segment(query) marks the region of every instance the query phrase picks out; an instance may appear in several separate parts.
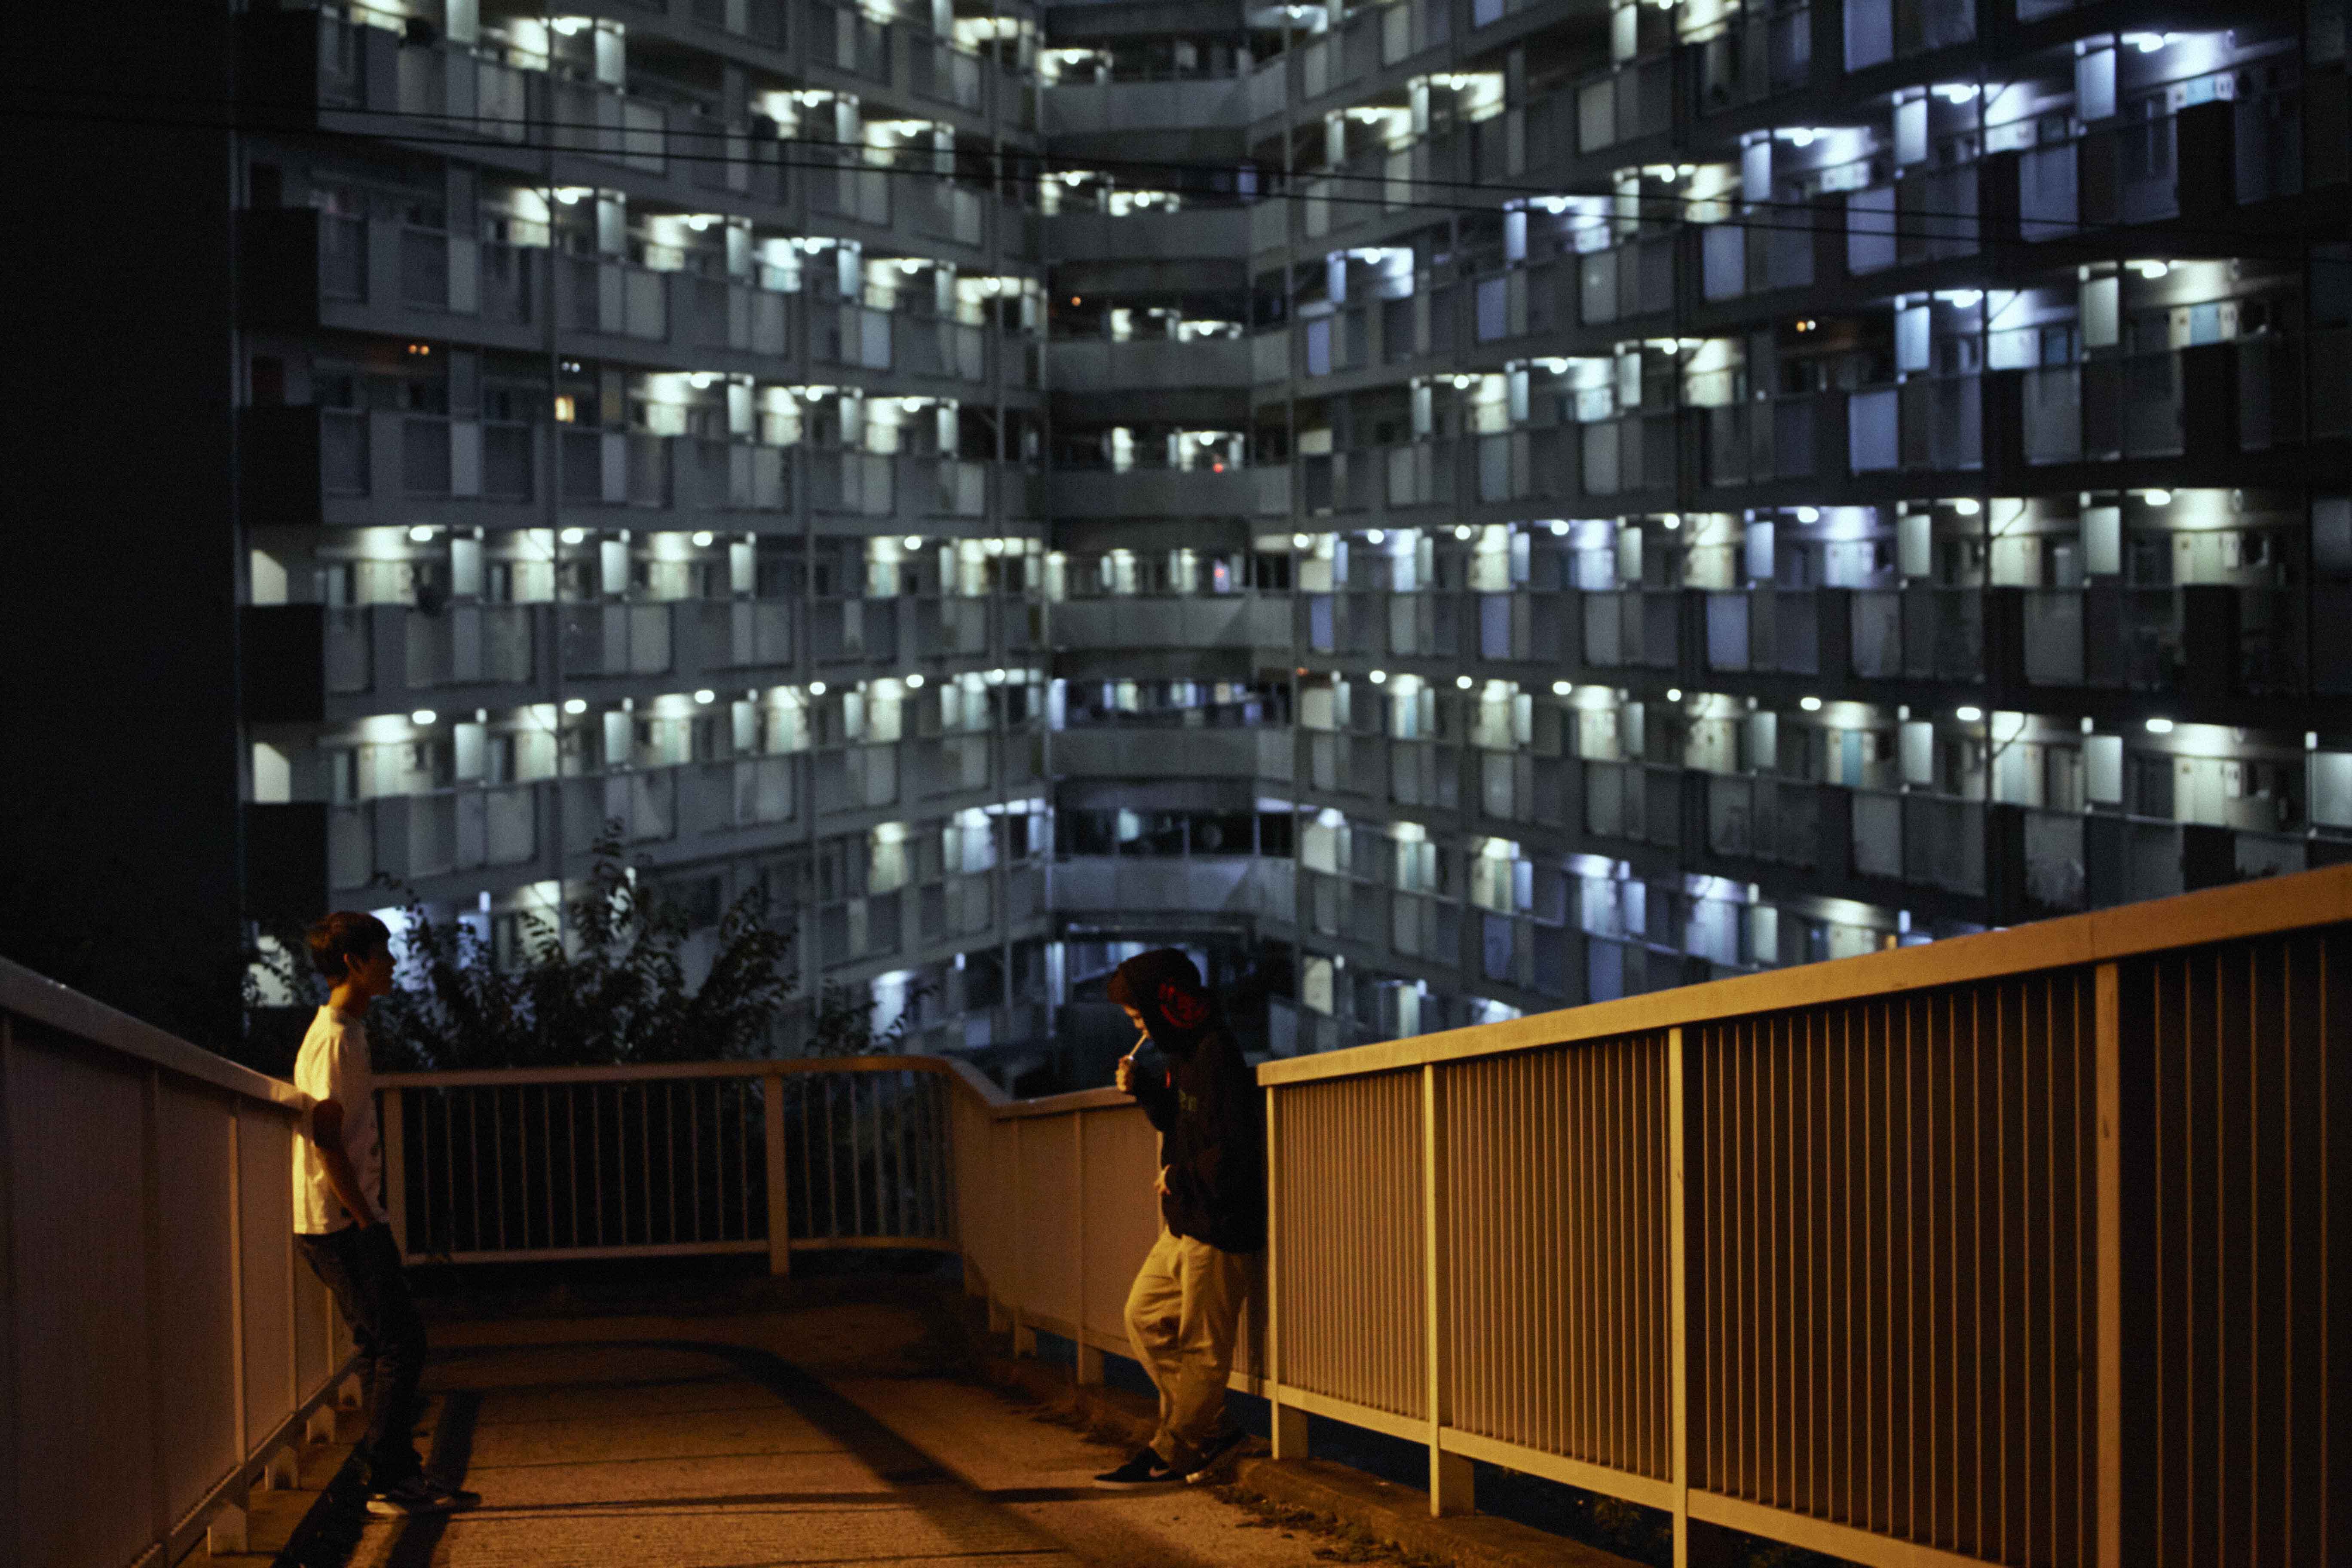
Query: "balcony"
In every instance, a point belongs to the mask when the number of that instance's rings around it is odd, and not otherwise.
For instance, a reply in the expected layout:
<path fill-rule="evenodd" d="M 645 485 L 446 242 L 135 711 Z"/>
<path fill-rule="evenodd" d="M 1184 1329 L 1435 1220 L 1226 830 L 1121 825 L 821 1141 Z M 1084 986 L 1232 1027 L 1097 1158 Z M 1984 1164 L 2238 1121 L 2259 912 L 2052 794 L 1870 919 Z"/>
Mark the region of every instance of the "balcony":
<path fill-rule="evenodd" d="M 429 614 L 401 605 L 329 606 L 313 604 L 246 606 L 243 610 L 247 708 L 251 720 L 264 722 L 338 721 L 446 700 L 451 706 L 505 705 L 526 700 L 540 688 L 537 656 L 550 611 L 543 605 L 453 603 Z M 470 689 L 524 687 L 523 692 Z"/>
<path fill-rule="evenodd" d="M 415 502 L 434 502 L 433 521 L 449 526 L 525 527 L 545 521 L 537 501 L 547 481 L 548 427 L 536 424 L 380 410 L 293 406 L 242 409 L 239 434 L 250 480 L 244 488 L 248 516 L 255 522 L 352 525 L 406 526 L 417 521 Z"/>
<path fill-rule="evenodd" d="M 1901 795 L 1857 789 L 1850 796 L 1851 865 L 1855 877 L 1887 879 L 1967 895 L 1982 895 L 1986 890 L 1986 806 L 1981 803 L 1914 793 Z"/>
<path fill-rule="evenodd" d="M 1728 486 L 1837 475 L 1845 471 L 1848 458 L 1849 420 L 1845 393 L 1825 393 L 1759 399 L 1703 409 L 1706 483 Z"/>
<path fill-rule="evenodd" d="M 543 346 L 544 304 L 549 288 L 548 252 L 383 219 L 335 216 L 305 209 L 250 209 L 237 215 L 244 276 L 257 281 L 242 310 L 254 321 L 275 325 L 446 339 L 514 348 Z"/>
<path fill-rule="evenodd" d="M 554 308 L 568 342 L 578 333 L 582 352 L 642 354 L 646 345 L 660 345 L 673 357 L 690 361 L 721 352 L 776 357 L 791 352 L 790 317 L 795 297 L 742 279 L 651 268 L 610 257 L 568 256 L 558 258 L 559 290 Z M 594 339 L 628 340 L 599 346 Z"/>
<path fill-rule="evenodd" d="M 1255 69 L 1251 85 L 1252 116 L 1256 120 L 1279 111 L 1286 101 L 1301 106 L 1369 78 L 1426 49 L 1441 47 L 1450 37 L 1452 8 L 1441 0 L 1410 0 L 1406 3 L 1349 15 L 1344 25 L 1327 34 L 1299 37 L 1290 50 Z"/>
<path fill-rule="evenodd" d="M 2024 371 L 2021 413 L 2022 445 L 2028 462 L 2037 464 L 2177 456 L 2183 450 L 2182 384 L 2179 354 L 2166 353 Z"/>
<path fill-rule="evenodd" d="M 1586 761 L 1582 765 L 1583 829 L 1596 837 L 1649 844 L 1670 848 L 1681 846 L 1685 838 L 1685 769 L 1631 763 Z M 1690 773 L 1689 779 L 1702 782 L 1706 775 Z"/>
<path fill-rule="evenodd" d="M 1060 340 L 1046 345 L 1050 388 L 1055 392 L 1144 394 L 1197 389 L 1245 390 L 1253 382 L 1251 342 L 1236 336 L 1184 342 L 1165 340 L 1124 342 Z"/>
<path fill-rule="evenodd" d="M 520 68 L 467 44 L 390 30 L 335 12 L 303 12 L 249 18 L 257 77 L 288 87 L 296 106 L 315 112 L 327 130 L 398 139 L 382 117 L 395 113 L 418 128 L 420 141 L 478 138 L 487 149 L 550 143 L 593 183 L 596 168 L 677 182 L 681 199 L 694 189 L 716 189 L 780 199 L 773 141 L 753 136 L 749 124 L 711 122 L 693 111 L 601 81 L 567 79 Z M 772 0 L 739 0 L 745 26 L 726 29 L 753 38 L 782 23 Z M 727 150 L 723 160 L 706 163 L 699 155 L 714 146 Z"/>
<path fill-rule="evenodd" d="M 1979 378 L 1974 374 L 1937 377 L 1914 376 L 1896 385 L 1854 391 L 1846 397 L 1848 458 L 1853 473 L 1904 471 L 1953 472 L 1982 467 L 1982 405 Z"/>
<path fill-rule="evenodd" d="M 576 860 L 614 823 L 624 845 L 685 844 L 688 854 L 719 854 L 731 848 L 724 836 L 792 822 L 805 793 L 810 764 L 803 753 L 756 755 L 625 770 L 562 780 L 561 805 L 567 854 Z"/>
<path fill-rule="evenodd" d="M 1698 47 L 1691 83 L 1696 112 L 1705 118 L 1807 87 L 1811 77 L 1811 18 L 1809 5 L 1784 3 L 1768 14 L 1738 16 L 1726 28 Z"/>
<path fill-rule="evenodd" d="M 412 691 L 436 688 L 526 684 L 535 680 L 537 628 L 543 616 L 530 605 L 455 604 L 430 614 L 411 610 L 403 613 L 405 649 L 405 686 Z M 331 684 L 336 661 L 330 658 Z"/>
<path fill-rule="evenodd" d="M 1582 325 L 1606 325 L 1672 310 L 1675 304 L 1678 243 L 1675 236 L 1665 234 L 1542 263 L 1528 268 L 1528 330 Z"/>
<path fill-rule="evenodd" d="M 1172 858 L 1122 857 L 1076 857 L 1057 862 L 1054 868 L 1053 904 L 1057 910 L 1117 911 L 1123 920 L 1150 914 L 1238 916 L 1288 924 L 1295 917 L 1292 860 L 1242 857 L 1201 856 Z"/>
<path fill-rule="evenodd" d="M 562 426 L 562 500 L 567 514 L 604 508 L 669 514 L 676 525 L 743 526 L 742 514 L 777 514 L 790 510 L 792 469 L 786 448 L 709 437 L 657 436 L 647 432 Z"/>
<path fill-rule="evenodd" d="M 897 518 L 910 525 L 945 518 L 977 518 L 989 515 L 990 465 L 909 454 L 891 455 L 814 448 L 803 454 L 812 509 L 866 519 Z"/>
<path fill-rule="evenodd" d="M 1822 619 L 1841 617 L 1845 612 L 1838 595 L 1765 586 L 1704 595 L 1704 664 L 1708 670 L 1817 674 L 1822 671 L 1822 649 L 1825 642 L 1834 649 L 1838 626 L 1823 636 Z M 1662 666 L 1667 611 L 1658 604 L 1660 594 L 1641 595 L 1643 642 L 1640 658 L 1619 660 Z M 1620 652 L 1627 652 L 1623 628 L 1633 626 L 1633 597 L 1622 595 Z"/>
<path fill-rule="evenodd" d="M 624 339 L 634 354 L 657 345 L 675 363 L 699 363 L 719 353 L 776 357 L 793 352 L 792 319 L 798 298 L 740 278 L 650 268 L 614 257 L 559 255 L 542 247 L 509 246 L 389 219 L 365 219 L 284 208 L 239 214 L 247 277 L 269 279 L 268 289 L 244 302 L 247 316 L 263 323 L 450 340 L 507 348 L 544 350 L 549 310 L 566 342 L 584 353 L 619 351 Z M 966 380 L 984 379 L 978 344 L 947 350 L 947 372 L 911 366 L 917 374 L 959 374 Z"/>
<path fill-rule="evenodd" d="M 1202 76 L 1160 81 L 1055 82 L 1042 89 L 1043 131 L 1049 137 L 1086 136 L 1111 132 L 1125 134 L 1160 131 L 1243 130 L 1254 117 L 1248 78 Z"/>
<path fill-rule="evenodd" d="M 410 796 L 390 796 L 331 809 L 328 818 L 327 862 L 329 890 L 345 892 L 367 888 L 379 874 L 415 884 L 449 873 L 532 866 L 541 858 L 540 826 L 555 802 L 553 785 L 524 784 L 486 788 L 466 788 Z M 573 840 L 574 848 L 584 847 L 589 839 Z"/>
<path fill-rule="evenodd" d="M 1855 590 L 1848 602 L 1851 672 L 1863 679 L 1902 679 L 1971 682 L 1986 679 L 1985 591 L 1921 584 L 1897 590 Z"/>
<path fill-rule="evenodd" d="M 1072 651 L 1131 648 L 1287 648 L 1290 642 L 1290 607 L 1286 598 L 1234 595 L 1187 597 L 1120 596 L 1058 601 L 1050 613 L 1055 649 Z"/>
<path fill-rule="evenodd" d="M 1678 417 L 1672 412 L 1631 415 L 1559 428 L 1561 441 L 1567 442 L 1571 429 L 1580 480 L 1574 492 L 1596 498 L 1643 491 L 1666 491 L 1675 488 L 1679 462 Z"/>
<path fill-rule="evenodd" d="M 1683 657 L 1684 595 L 1676 590 L 1645 590 L 1633 587 L 1581 593 L 1583 660 L 1594 668 L 1643 667 L 1664 669 L 1679 668 Z M 1708 629 L 1711 652 L 1716 639 L 1717 617 L 1731 619 L 1732 611 L 1711 613 Z M 1735 646 L 1727 628 L 1723 639 L 1727 648 Z M 1755 639 L 1752 631 L 1748 646 L 1752 649 Z"/>
<path fill-rule="evenodd" d="M 989 380 L 1000 336 L 976 325 L 908 312 L 885 311 L 852 303 L 812 300 L 809 305 L 811 353 L 816 363 L 852 369 L 889 370 L 959 382 L 978 383 Z"/>
<path fill-rule="evenodd" d="M 669 674 L 674 662 L 674 628 L 677 606 L 672 603 L 607 603 L 562 605 L 560 632 L 562 667 L 567 678 L 648 677 Z"/>
<path fill-rule="evenodd" d="M 1630 61 L 1582 79 L 1574 88 L 1577 114 L 1576 149 L 1580 155 L 1591 155 L 1630 142 L 1663 133 L 1670 127 L 1674 105 L 1674 61 L 1670 57 Z"/>
<path fill-rule="evenodd" d="M 1061 469 L 1048 475 L 1052 508 L 1057 515 L 1131 518 L 1187 517 L 1256 517 L 1288 514 L 1290 507 L 1290 469 L 1286 465 L 1235 468 L 1220 474 L 1208 468 L 1188 470 L 1139 468 L 1122 472 Z"/>
<path fill-rule="evenodd" d="M 2352 434 L 2352 395 L 2347 395 L 2347 366 L 2352 364 L 2352 333 L 2339 328 L 2302 334 L 2267 334 L 2147 354 L 2094 357 L 2074 364 L 2039 367 L 2021 372 L 2020 427 L 2021 451 L 2032 465 L 2180 457 L 2209 458 L 2253 453 Z"/>
<path fill-rule="evenodd" d="M 1811 868 L 1821 861 L 1820 784 L 1756 774 L 1705 774 L 1707 850 L 1725 859 L 1769 862 L 1793 868 Z M 1831 864 L 1840 864 L 1843 855 L 1832 855 Z"/>
<path fill-rule="evenodd" d="M 1979 221 L 1980 184 L 1998 165 L 1965 164 L 1951 168 L 1919 171 L 1900 182 L 1851 192 L 1844 199 L 1842 225 L 1832 216 L 1832 225 L 1843 229 L 1843 270 L 1850 277 L 1862 278 L 1894 268 L 1976 255 L 1983 234 Z"/>
<path fill-rule="evenodd" d="M 1238 206 L 1200 206 L 1171 212 L 1150 210 L 1117 216 L 1097 211 L 1061 212 L 1043 217 L 1043 248 L 1064 263 L 1119 260 L 1160 262 L 1223 261 L 1239 265 L 1246 260 L 1250 249 L 1249 209 Z"/>
<path fill-rule="evenodd" d="M 2239 587 L 2224 584 L 2143 586 L 2101 577 L 2084 589 L 2020 589 L 2023 678 L 2030 685 L 2182 692 L 2201 699 L 2305 694 L 2314 662 L 2331 668 L 2336 662 L 2310 642 L 2315 613 L 2300 587 Z"/>
<path fill-rule="evenodd" d="M 2070 139 L 2043 142 L 2020 154 L 2020 231 L 2026 240 L 2073 239 L 2090 228 L 2179 219 L 2229 223 L 2236 207 L 2305 190 L 2328 153 L 2305 145 L 2307 111 L 2302 89 L 2261 87 L 2261 73 L 2251 72 L 2236 97 L 2182 106 L 2177 89 L 2126 100 L 2117 113 L 2084 126 Z"/>
<path fill-rule="evenodd" d="M 1175 777 L 1290 779 L 1293 772 L 1293 733 L 1286 726 L 1253 729 L 1127 727 L 1088 727 L 1056 731 L 1051 737 L 1054 773 L 1062 777 L 1150 779 Z"/>
<path fill-rule="evenodd" d="M 1788 289 L 1808 288 L 1814 282 L 1816 237 L 1809 220 L 1790 212 L 1774 221 L 1767 209 L 1748 223 L 1710 225 L 1700 229 L 1701 289 L 1704 299 L 1710 303 Z"/>

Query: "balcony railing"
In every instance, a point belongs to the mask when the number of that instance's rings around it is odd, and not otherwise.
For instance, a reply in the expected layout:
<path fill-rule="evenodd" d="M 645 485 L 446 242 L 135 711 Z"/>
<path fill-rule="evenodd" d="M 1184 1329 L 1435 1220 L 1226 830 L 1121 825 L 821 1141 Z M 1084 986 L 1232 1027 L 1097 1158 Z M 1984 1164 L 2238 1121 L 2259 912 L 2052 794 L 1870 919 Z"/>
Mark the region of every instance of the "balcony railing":
<path fill-rule="evenodd" d="M 1554 1014 L 1264 1064 L 1270 1230 L 1265 1299 L 1237 1354 L 1234 1385 L 1268 1400 L 1276 1458 L 1305 1458 L 1313 1416 L 1427 1447 L 1432 1512 L 1467 1511 L 1478 1461 L 1563 1482 L 1666 1513 L 1865 1563 L 2161 1562 L 2189 1510 L 2274 1522 L 2296 1561 L 2339 1561 L 2352 1542 L 2328 1502 L 2332 1406 L 2274 1393 L 2328 1386 L 2330 1211 L 2348 1155 L 2329 1118 L 2352 927 L 2352 869 L 2338 868 L 1909 949 L 1684 986 Z M 465 1261 L 747 1251 L 782 1273 L 798 1247 L 907 1246 L 950 1249 L 1023 1351 L 1046 1331 L 1075 1342 L 1082 1381 L 1127 1344 L 1118 1302 L 1154 1233 L 1152 1133 L 1131 1100 L 1108 1089 L 1013 1104 L 961 1065 L 930 1057 L 394 1075 L 381 1079 L 387 1204 L 396 1240 Z M 108 1562 L 179 1553 L 281 1465 L 341 1362 L 323 1297 L 293 1263 L 282 1214 L 293 1092 L 0 963 L 0 1063 L 9 1092 L 12 1313 L 0 1325 L 17 1381 L 9 1461 L 37 1561 L 97 1538 Z M 142 1269 L 86 1243 L 96 1203 L 149 1240 Z M 169 1387 L 105 1376 L 129 1343 L 175 1370 Z M 1520 971 L 1517 921 L 1479 934 L 1490 966 Z M 1623 971 L 1689 961 L 1596 938 Z M 1313 1015 L 1290 1019 L 1293 1041 L 1337 1034 Z M 176 1179 L 140 1183 L 125 1142 Z M 2218 1428 L 2278 1460 L 2249 1468 Z M 2165 1419 L 2194 1397 L 2204 1422 Z"/>
<path fill-rule="evenodd" d="M 1768 14 L 1742 14 L 1696 49 L 1697 58 L 1691 80 L 1696 111 L 1703 118 L 1801 88 L 1810 80 L 1811 63 L 1811 20 L 1808 5 L 1779 5 Z"/>
<path fill-rule="evenodd" d="M 329 888 L 340 891 L 365 889 L 378 874 L 405 880 L 467 870 L 527 864 L 539 857 L 543 786 L 528 784 L 447 790 L 416 795 L 391 796 L 332 808 L 327 820 Z"/>
<path fill-rule="evenodd" d="M 406 685 L 412 689 L 483 683 L 526 683 L 535 679 L 535 615 L 530 605 L 451 605 L 432 615 L 412 610 L 405 616 Z"/>
<path fill-rule="evenodd" d="M 1902 590 L 1855 590 L 1849 605 L 1849 633 L 1853 674 L 1870 679 L 1903 679 L 1970 681 L 1984 679 L 1984 616 L 1982 590 L 1918 584 Z"/>
<path fill-rule="evenodd" d="M 664 673 L 671 669 L 674 655 L 674 603 L 609 603 L 563 605 L 559 634 L 563 671 L 569 676 L 628 675 L 646 676 Z"/>

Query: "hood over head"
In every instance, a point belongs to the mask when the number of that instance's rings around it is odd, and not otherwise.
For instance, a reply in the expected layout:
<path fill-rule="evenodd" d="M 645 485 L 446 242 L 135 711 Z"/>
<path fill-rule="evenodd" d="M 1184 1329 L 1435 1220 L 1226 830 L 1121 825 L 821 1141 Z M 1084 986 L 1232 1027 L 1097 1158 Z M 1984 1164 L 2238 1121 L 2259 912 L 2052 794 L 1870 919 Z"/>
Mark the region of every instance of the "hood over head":
<path fill-rule="evenodd" d="M 1187 1049 L 1202 1034 L 1218 1023 L 1218 1009 L 1192 960 L 1181 949 L 1164 948 L 1141 953 L 1120 963 L 1108 984 L 1107 994 L 1110 1001 L 1139 1011 L 1153 1042 L 1163 1049 Z"/>

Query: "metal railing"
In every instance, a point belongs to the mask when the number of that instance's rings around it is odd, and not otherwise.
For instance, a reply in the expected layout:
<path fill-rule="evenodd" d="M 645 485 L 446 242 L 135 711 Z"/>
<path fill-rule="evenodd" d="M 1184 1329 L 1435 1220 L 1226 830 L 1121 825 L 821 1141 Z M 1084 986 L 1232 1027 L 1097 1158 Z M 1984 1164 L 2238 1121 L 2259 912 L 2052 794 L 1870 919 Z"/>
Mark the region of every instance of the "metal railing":
<path fill-rule="evenodd" d="M 387 1216 L 410 1256 L 455 1262 L 764 1252 L 774 1273 L 788 1273 L 791 1247 L 952 1246 L 940 1058 L 859 1058 L 397 1074 L 382 1077 Z"/>
<path fill-rule="evenodd" d="M 0 960 L 0 1560 L 31 1565 L 173 1563 L 208 1537 L 216 1550 L 243 1552 L 248 1493 L 294 1480 L 296 1445 L 333 1431 L 330 1402 L 350 1364 L 350 1344 L 323 1287 L 296 1254 L 290 1222 L 296 1091 Z"/>
<path fill-rule="evenodd" d="M 2341 1113 L 2352 870 L 2337 868 L 1891 952 L 1687 986 L 1515 1021 L 1265 1064 L 1273 1243 L 1234 1384 L 1273 1401 L 1276 1455 L 1303 1455 L 1309 1414 L 1428 1446 L 1433 1512 L 1469 1508 L 1473 1460 L 1545 1477 L 1670 1513 L 1680 1561 L 1693 1520 L 1870 1564 L 2114 1564 L 2221 1561 L 2212 1521 L 2229 1519 L 2250 1561 L 2336 1561 L 2352 1546 L 2352 1524 L 2326 1479 L 2342 1417 L 2294 1391 L 2326 1386 L 2329 1275 L 2343 1259 L 2326 1205 L 2344 1179 Z M 1013 1105 L 959 1094 L 950 1124 L 966 1278 L 1026 1342 L 1042 1329 L 1078 1342 L 1080 1378 L 1099 1378 L 1102 1351 L 1124 1352 L 1124 1290 L 1151 1236 L 1152 1133 L 1123 1095 L 1097 1091 Z"/>
<path fill-rule="evenodd" d="M 1277 1457 L 1303 1456 L 1312 1415 L 1427 1447 L 1433 1512 L 1467 1510 L 1479 1460 L 1666 1512 L 1681 1562 L 1696 1521 L 1870 1564 L 2093 1568 L 2222 1561 L 2214 1521 L 2227 1519 L 2247 1562 L 2343 1561 L 2352 1525 L 2328 1480 L 2344 1419 L 2329 1385 L 2341 1268 L 2347 1003 L 2352 998 L 2352 868 L 2332 868 L 1914 948 L 1653 992 L 1566 1011 L 1264 1064 L 1271 1238 L 1233 1383 L 1270 1401 Z M 381 1080 L 390 1218 L 413 1254 L 459 1261 L 747 1251 L 785 1271 L 793 1247 L 913 1247 L 959 1250 L 968 1284 L 1026 1351 L 1042 1331 L 1073 1341 L 1083 1382 L 1124 1350 L 1127 1287 L 1154 1237 L 1155 1135 L 1137 1106 L 1108 1089 L 1015 1103 L 959 1060 L 901 1056 L 389 1076 Z M 0 964 L 0 1164 L 9 1182 L 0 1491 L 29 1562 L 122 1562 L 194 1534 L 271 1467 L 332 1377 L 326 1305 L 285 1242 L 290 1091 Z M 142 1128 L 143 1167 L 120 1157 L 127 1126 Z"/>

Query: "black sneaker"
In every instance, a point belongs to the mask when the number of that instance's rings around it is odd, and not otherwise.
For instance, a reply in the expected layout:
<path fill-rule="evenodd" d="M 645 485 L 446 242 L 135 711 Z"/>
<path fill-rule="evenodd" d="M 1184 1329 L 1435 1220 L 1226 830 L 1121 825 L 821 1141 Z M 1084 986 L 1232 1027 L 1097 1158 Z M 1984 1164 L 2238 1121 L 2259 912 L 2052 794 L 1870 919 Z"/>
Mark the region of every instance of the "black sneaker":
<path fill-rule="evenodd" d="M 1147 1446 L 1117 1468 L 1097 1475 L 1093 1485 L 1107 1489 L 1134 1489 L 1171 1484 L 1181 1479 L 1174 1468 Z"/>
<path fill-rule="evenodd" d="M 369 1494 L 365 1508 L 372 1516 L 393 1518 L 461 1511 L 479 1506 L 480 1494 L 451 1488 L 427 1475 L 418 1474 Z"/>
<path fill-rule="evenodd" d="M 1183 1477 L 1188 1485 L 1201 1484 L 1211 1479 L 1226 1461 L 1237 1455 L 1246 1439 L 1246 1432 L 1237 1428 L 1223 1433 L 1201 1449 Z"/>

